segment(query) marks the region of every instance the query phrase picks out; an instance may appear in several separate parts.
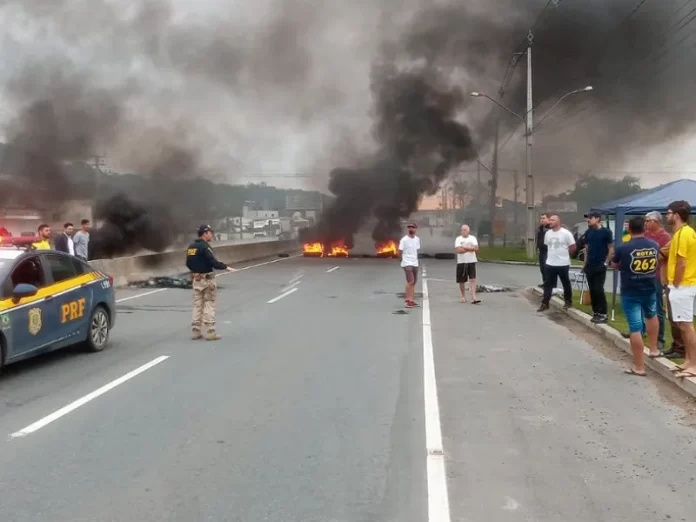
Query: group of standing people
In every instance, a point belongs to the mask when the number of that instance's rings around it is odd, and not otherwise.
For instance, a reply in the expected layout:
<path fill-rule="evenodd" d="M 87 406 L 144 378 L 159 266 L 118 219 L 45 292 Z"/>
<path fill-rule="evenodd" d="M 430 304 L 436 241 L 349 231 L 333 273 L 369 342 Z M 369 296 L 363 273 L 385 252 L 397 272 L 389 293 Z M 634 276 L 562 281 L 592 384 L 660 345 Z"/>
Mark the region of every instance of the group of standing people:
<path fill-rule="evenodd" d="M 467 285 L 468 283 L 471 297 L 471 303 L 476 305 L 481 303 L 477 295 L 477 253 L 479 249 L 477 238 L 472 234 L 468 225 L 464 224 L 460 230 L 460 234 L 455 240 L 454 247 L 456 255 L 456 282 L 459 286 L 461 303 L 467 303 Z M 416 233 L 418 228 L 416 223 L 412 222 L 407 224 L 407 234 L 402 237 L 399 243 L 398 250 L 402 268 L 406 277 L 405 298 L 405 308 L 417 308 L 418 304 L 415 300 L 415 288 L 418 277 L 419 263 L 418 256 L 421 246 L 420 239 Z"/>
<path fill-rule="evenodd" d="M 635 362 L 626 374 L 645 376 L 643 335 L 647 335 L 650 358 L 684 359 L 684 363 L 675 367 L 676 377 L 696 377 L 696 334 L 693 323 L 696 301 L 696 232 L 688 223 L 692 208 L 687 201 L 674 201 L 668 207 L 665 217 L 672 230 L 672 235 L 663 227 L 663 216 L 656 211 L 629 219 L 627 239 L 615 248 L 611 230 L 602 226 L 600 213 L 587 213 L 588 229 L 582 239 L 586 247 L 583 269 L 588 286 L 592 306 L 594 323 L 607 323 L 607 301 L 604 287 L 608 267 L 620 271 L 622 308 L 630 331 L 623 336 L 629 338 Z M 570 231 L 562 228 L 558 217 L 542 214 L 537 239 L 544 294 L 539 312 L 548 309 L 550 298 L 559 276 L 563 284 L 566 307 L 572 306 L 572 290 L 569 276 L 570 258 L 577 247 Z M 665 320 L 670 322 L 673 344 L 665 351 Z"/>
<path fill-rule="evenodd" d="M 89 257 L 90 223 L 89 219 L 81 219 L 81 229 L 75 232 L 73 223 L 68 222 L 64 224 L 62 233 L 53 241 L 51 227 L 47 224 L 40 224 L 37 230 L 39 240 L 31 244 L 35 249 L 44 250 L 55 250 L 60 251 L 87 261 Z"/>

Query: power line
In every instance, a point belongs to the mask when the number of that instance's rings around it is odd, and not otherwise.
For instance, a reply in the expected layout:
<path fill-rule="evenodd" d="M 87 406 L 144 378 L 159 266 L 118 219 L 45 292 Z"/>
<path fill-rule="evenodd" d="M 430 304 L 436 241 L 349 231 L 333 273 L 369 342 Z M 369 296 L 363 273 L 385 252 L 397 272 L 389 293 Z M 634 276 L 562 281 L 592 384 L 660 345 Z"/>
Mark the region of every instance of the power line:
<path fill-rule="evenodd" d="M 548 0 L 531 26 L 524 38 L 519 45 L 515 47 L 515 50 L 511 56 L 510 62 L 504 76 L 498 91 L 499 96 L 502 98 L 513 76 L 517 66 L 522 57 L 526 55 L 526 51 L 530 43 L 529 37 L 543 20 L 552 5 L 557 8 L 559 4 L 562 0 Z M 498 146 L 497 151 L 499 153 L 511 139 L 519 128 L 515 128 L 505 141 L 502 146 Z M 498 109 L 493 107 L 491 114 Z"/>
<path fill-rule="evenodd" d="M 661 44 L 652 48 L 644 58 L 636 63 L 630 64 L 615 78 L 606 86 L 616 88 L 622 84 L 636 79 L 641 73 L 645 73 L 650 66 L 657 65 L 695 33 L 691 32 L 684 35 L 677 41 L 670 44 L 670 40 L 696 20 L 696 6 L 672 24 L 661 34 L 662 40 Z M 581 114 L 593 108 L 595 113 L 600 107 L 604 103 L 620 100 L 624 96 L 617 93 L 602 99 L 595 97 L 590 104 L 580 108 L 576 107 L 564 114 L 566 120 L 561 129 L 556 129 L 557 132 L 568 127 Z M 670 64 L 655 71 L 649 77 L 651 79 L 678 63 L 679 58 Z M 682 5 L 670 14 L 676 15 L 695 0 L 686 0 Z M 644 4 L 646 0 L 635 7 L 631 14 L 636 12 L 639 7 Z M 611 89 L 599 89 L 608 91 Z"/>

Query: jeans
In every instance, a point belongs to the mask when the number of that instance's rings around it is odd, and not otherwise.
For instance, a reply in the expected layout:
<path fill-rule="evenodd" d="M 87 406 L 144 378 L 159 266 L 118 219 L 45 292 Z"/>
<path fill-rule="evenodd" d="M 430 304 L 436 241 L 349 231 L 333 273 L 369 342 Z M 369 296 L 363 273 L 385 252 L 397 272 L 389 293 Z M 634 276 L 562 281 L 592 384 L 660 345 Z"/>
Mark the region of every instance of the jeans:
<path fill-rule="evenodd" d="M 665 341 L 665 314 L 663 296 L 663 288 L 662 283 L 657 277 L 655 286 L 656 290 L 656 313 L 658 317 L 659 327 L 658 339 L 658 343 L 664 345 Z"/>
<path fill-rule="evenodd" d="M 606 266 L 601 265 L 599 266 L 588 266 L 584 269 L 588 286 L 591 301 L 592 309 L 595 314 L 607 315 L 607 301 L 604 287 L 605 285 L 607 271 Z"/>
<path fill-rule="evenodd" d="M 542 281 L 543 284 L 545 284 L 545 270 L 547 257 L 548 253 L 544 251 L 544 252 L 540 251 L 539 254 L 539 264 Z"/>
<path fill-rule="evenodd" d="M 641 333 L 644 327 L 643 319 L 650 319 L 656 316 L 657 312 L 656 293 L 651 293 L 644 295 L 621 295 L 621 302 L 623 311 L 628 323 L 630 333 Z"/>
<path fill-rule="evenodd" d="M 569 304 L 572 304 L 572 288 L 569 275 L 569 266 L 556 266 L 546 265 L 544 270 L 545 276 L 544 287 L 544 291 L 542 303 L 548 305 L 551 298 L 553 289 L 556 287 L 558 279 L 560 277 L 564 292 L 564 301 Z"/>

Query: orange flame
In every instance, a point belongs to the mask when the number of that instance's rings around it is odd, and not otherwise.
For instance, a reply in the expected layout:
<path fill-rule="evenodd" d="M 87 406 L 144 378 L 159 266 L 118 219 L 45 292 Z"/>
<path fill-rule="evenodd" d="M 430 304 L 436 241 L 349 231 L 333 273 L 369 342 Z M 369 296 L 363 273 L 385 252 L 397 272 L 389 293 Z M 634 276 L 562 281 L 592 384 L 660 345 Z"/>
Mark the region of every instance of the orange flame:
<path fill-rule="evenodd" d="M 392 240 L 375 244 L 376 247 L 377 255 L 388 256 L 396 256 L 398 252 L 398 247 L 396 242 Z"/>
<path fill-rule="evenodd" d="M 331 245 L 331 248 L 328 254 L 328 257 L 348 257 L 348 249 L 343 242 L 339 242 Z"/>
<path fill-rule="evenodd" d="M 324 246 L 318 242 L 313 243 L 305 243 L 303 246 L 303 251 L 305 254 L 309 254 L 322 256 L 324 252 Z"/>

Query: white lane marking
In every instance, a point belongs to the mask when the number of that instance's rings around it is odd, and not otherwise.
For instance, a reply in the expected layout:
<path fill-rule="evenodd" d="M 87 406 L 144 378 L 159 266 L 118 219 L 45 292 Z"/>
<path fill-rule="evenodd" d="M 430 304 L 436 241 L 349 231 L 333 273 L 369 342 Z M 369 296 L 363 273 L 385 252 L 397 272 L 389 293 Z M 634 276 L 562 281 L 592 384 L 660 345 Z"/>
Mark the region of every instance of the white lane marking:
<path fill-rule="evenodd" d="M 116 300 L 116 303 L 119 303 L 138 298 L 170 290 L 169 288 L 162 288 L 123 298 Z M 300 256 L 301 254 L 292 255 L 287 258 L 281 258 L 241 268 L 236 271 L 241 271 L 250 269 L 275 263 Z M 226 275 L 234 273 L 224 272 L 216 275 L 216 277 L 220 277 Z"/>
<path fill-rule="evenodd" d="M 296 287 L 289 290 L 270 300 L 266 302 L 270 304 L 274 303 L 295 292 L 300 288 Z"/>
<path fill-rule="evenodd" d="M 35 432 L 89 402 L 142 373 L 166 360 L 170 356 L 161 356 L 153 360 L 126 374 L 116 379 L 96 390 L 82 397 L 62 408 L 17 432 L 10 435 L 11 439 L 25 436 Z"/>
<path fill-rule="evenodd" d="M 327 270 L 326 272 L 329 273 L 333 272 L 341 268 L 339 267 L 341 266 L 336 266 L 334 267 L 333 267 Z"/>
<path fill-rule="evenodd" d="M 502 510 L 513 511 L 517 510 L 520 506 L 520 504 L 514 499 L 510 497 L 505 497 L 506 502 L 504 506 L 502 506 Z"/>
<path fill-rule="evenodd" d="M 289 283 L 291 284 L 302 279 L 302 278 L 304 274 L 303 272 L 300 272 L 294 276 L 290 281 Z"/>
<path fill-rule="evenodd" d="M 422 285 L 422 319 L 424 374 L 424 395 L 426 446 L 426 456 L 428 507 L 428 522 L 450 522 L 450 512 L 446 478 L 445 462 L 442 438 L 434 359 L 428 289 L 427 280 L 423 278 Z"/>
<path fill-rule="evenodd" d="M 298 286 L 301 282 L 302 281 L 295 281 L 295 282 L 288 285 L 284 287 L 281 291 L 281 292 L 285 292 L 293 288 Z"/>
<path fill-rule="evenodd" d="M 116 303 L 124 302 L 130 300 L 150 295 L 162 292 L 168 290 L 168 288 L 161 288 L 163 289 L 159 289 L 146 292 L 132 296 L 127 297 L 119 299 L 116 300 Z"/>

